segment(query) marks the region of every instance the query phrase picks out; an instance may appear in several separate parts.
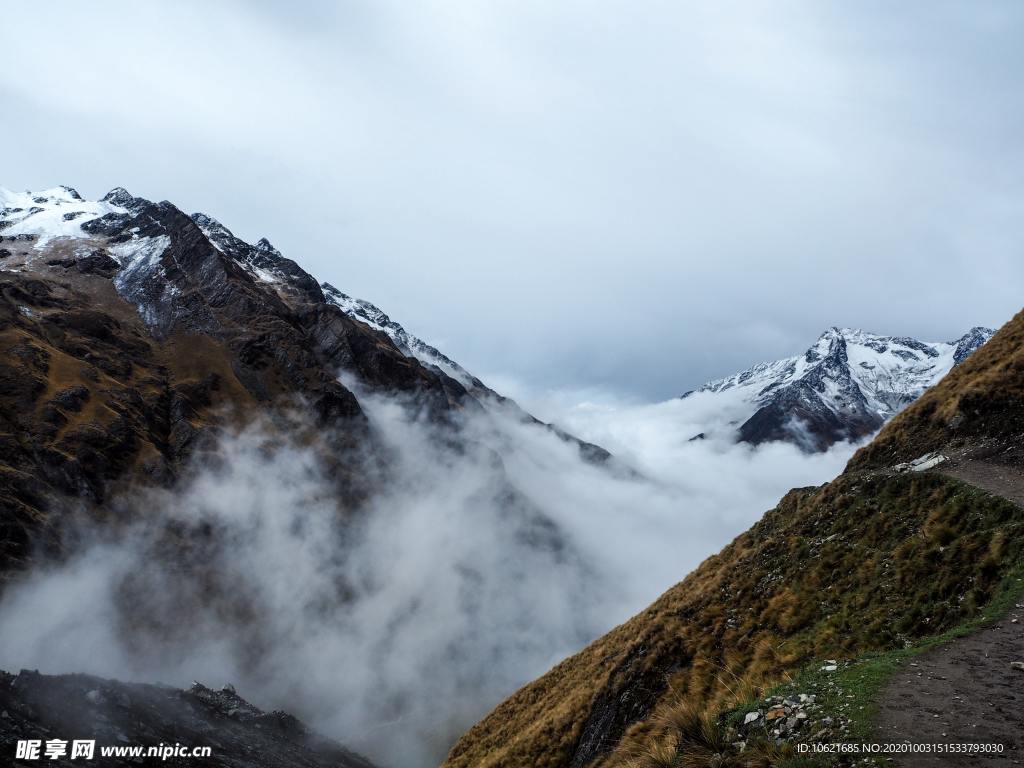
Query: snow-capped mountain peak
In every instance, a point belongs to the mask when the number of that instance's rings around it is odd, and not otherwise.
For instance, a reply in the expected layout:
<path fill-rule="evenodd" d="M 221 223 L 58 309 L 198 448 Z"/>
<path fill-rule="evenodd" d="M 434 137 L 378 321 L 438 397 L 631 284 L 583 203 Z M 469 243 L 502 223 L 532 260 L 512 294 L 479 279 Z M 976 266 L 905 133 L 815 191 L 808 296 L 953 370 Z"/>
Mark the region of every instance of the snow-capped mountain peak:
<path fill-rule="evenodd" d="M 924 342 L 906 336 L 885 336 L 853 328 L 830 327 L 802 355 L 759 364 L 735 375 L 706 383 L 695 392 L 725 396 L 732 407 L 740 406 L 738 438 L 754 444 L 776 440 L 794 442 L 809 450 L 820 450 L 837 441 L 858 439 L 875 431 L 888 419 L 904 408 L 990 338 L 994 330 L 975 326 L 958 339 L 948 342 Z"/>
<path fill-rule="evenodd" d="M 33 269 L 38 253 L 52 259 L 54 245 L 76 260 L 102 251 L 118 292 L 137 306 L 140 314 L 153 328 L 161 324 L 157 317 L 170 321 L 166 305 L 178 289 L 169 279 L 162 257 L 169 244 L 163 213 L 184 218 L 170 203 L 155 204 L 134 196 L 123 187 L 115 187 L 98 201 L 86 201 L 72 187 L 60 186 L 40 192 L 14 192 L 0 188 L 0 239 L 19 242 L 17 255 L 9 249 L 0 250 L 0 269 L 15 270 Z M 199 212 L 189 215 L 211 246 L 288 304 L 294 298 L 332 303 L 355 321 L 387 335 L 403 354 L 436 368 L 469 390 L 485 391 L 482 383 L 436 348 L 413 335 L 370 302 L 354 298 L 325 283 L 321 285 L 293 261 L 286 258 L 266 237 L 253 244 L 244 241 L 211 215 Z"/>

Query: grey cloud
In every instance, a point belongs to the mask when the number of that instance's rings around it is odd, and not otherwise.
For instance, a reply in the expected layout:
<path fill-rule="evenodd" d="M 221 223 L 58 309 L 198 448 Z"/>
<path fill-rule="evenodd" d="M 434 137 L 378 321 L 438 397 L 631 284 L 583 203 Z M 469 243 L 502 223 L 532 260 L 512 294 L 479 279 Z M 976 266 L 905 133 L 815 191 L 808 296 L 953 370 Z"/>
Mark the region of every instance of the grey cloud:
<path fill-rule="evenodd" d="M 215 215 L 249 240 L 264 236 L 323 279 L 373 301 L 471 369 L 518 376 L 551 387 L 599 386 L 649 399 L 668 396 L 761 359 L 797 353 L 830 324 L 947 340 L 978 324 L 998 326 L 1019 308 L 1024 274 L 1019 216 L 1022 199 L 1022 9 L 1018 3 L 900 3 L 623 3 L 322 2 L 299 14 L 271 3 L 69 6 L 58 16 L 25 5 L 7 10 L 9 66 L 0 75 L 0 93 L 6 108 L 4 185 L 19 188 L 69 183 L 94 196 L 115 185 Z"/>

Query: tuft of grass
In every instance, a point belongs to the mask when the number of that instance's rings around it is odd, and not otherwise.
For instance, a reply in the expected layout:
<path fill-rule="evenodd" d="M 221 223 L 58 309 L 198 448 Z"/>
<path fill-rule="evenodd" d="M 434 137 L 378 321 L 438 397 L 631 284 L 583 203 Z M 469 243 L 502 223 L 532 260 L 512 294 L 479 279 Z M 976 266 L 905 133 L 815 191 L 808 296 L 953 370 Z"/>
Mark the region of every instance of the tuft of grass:
<path fill-rule="evenodd" d="M 640 748 L 633 754 L 626 759 L 626 765 L 630 768 L 681 768 L 678 745 L 674 741 L 655 740 Z"/>

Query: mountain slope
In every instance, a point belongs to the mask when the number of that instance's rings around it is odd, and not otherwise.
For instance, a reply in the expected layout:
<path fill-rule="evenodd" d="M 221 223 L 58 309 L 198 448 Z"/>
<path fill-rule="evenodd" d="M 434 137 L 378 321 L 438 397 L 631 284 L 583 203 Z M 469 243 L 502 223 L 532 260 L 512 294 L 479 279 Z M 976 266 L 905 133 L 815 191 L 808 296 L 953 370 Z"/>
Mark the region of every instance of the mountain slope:
<path fill-rule="evenodd" d="M 327 301 L 336 306 L 352 318 L 386 334 L 398 348 L 406 355 L 417 359 L 426 366 L 436 368 L 458 381 L 469 390 L 477 389 L 482 391 L 486 389 L 484 385 L 461 366 L 432 346 L 411 334 L 371 302 L 350 297 L 328 283 L 321 283 L 321 288 Z"/>
<path fill-rule="evenodd" d="M 322 457 L 332 467 L 340 496 L 357 502 L 367 492 L 365 472 L 345 460 L 346 452 L 374 453 L 375 438 L 355 395 L 338 380 L 341 371 L 366 391 L 414 398 L 430 419 L 457 429 L 460 414 L 495 408 L 527 423 L 541 423 L 492 391 L 443 354 L 408 333 L 371 304 L 354 300 L 313 278 L 264 239 L 249 245 L 207 214 L 186 215 L 169 202 L 152 203 L 117 187 L 99 201 L 86 201 L 70 186 L 37 193 L 0 192 L 0 500 L 4 508 L 0 574 L 25 561 L 32 537 L 57 547 L 54 510 L 102 506 L 116 490 L 136 481 L 173 485 L 191 456 L 209 447 L 223 430 L 263 412 L 300 403 L 321 429 L 307 438 L 323 444 Z M 591 460 L 607 461 L 608 452 L 556 431 Z"/>
<path fill-rule="evenodd" d="M 73 189 L 59 188 L 37 195 L 4 193 L 0 224 L 0 494 L 4 507 L 4 557 L 0 569 L 25 557 L 31 532 L 50 523 L 52 509 L 103 504 L 117 484 L 145 478 L 164 485 L 174 482 L 186 460 L 225 427 L 273 405 L 299 398 L 324 431 L 317 438 L 333 442 L 322 453 L 336 466 L 338 485 L 358 495 L 360 482 L 339 460 L 346 447 L 373 441 L 357 399 L 337 379 L 338 370 L 352 371 L 367 388 L 415 394 L 438 419 L 453 409 L 478 405 L 459 383 L 403 354 L 387 336 L 355 321 L 325 301 L 316 281 L 280 256 L 224 238 L 209 238 L 195 221 L 167 202 L 154 204 L 117 189 L 98 202 L 83 201 Z"/>
<path fill-rule="evenodd" d="M 39 194 L 4 192 L 0 204 L 0 625 L 6 666 L 89 671 L 106 678 L 184 682 L 197 676 L 230 676 L 262 701 L 288 709 L 386 764 L 436 764 L 461 730 L 549 659 L 552 647 L 575 648 L 597 633 L 592 602 L 575 600 L 599 592 L 599 581 L 560 502 L 535 492 L 563 465 L 600 476 L 617 466 L 606 452 L 534 419 L 369 305 L 325 287 L 264 239 L 248 244 L 211 216 L 141 199 L 120 188 L 93 202 L 62 186 Z M 62 606 L 47 615 L 60 626 L 22 628 L 16 617 L 50 588 Z M 536 596 L 548 575 L 555 582 L 538 623 Z M 95 644 L 62 641 L 94 634 Z M 100 572 L 82 580 L 81 567 Z M 86 604 L 107 609 L 78 612 Z M 104 652 L 78 655 L 87 646 Z"/>
<path fill-rule="evenodd" d="M 516 693 L 463 736 L 450 753 L 446 766 L 670 766 L 693 749 L 692 764 L 741 765 L 728 743 L 716 745 L 717 758 L 696 743 L 703 719 L 742 699 L 745 692 L 772 686 L 816 659 L 857 657 L 867 652 L 901 648 L 976 618 L 1024 558 L 1024 508 L 935 472 L 894 472 L 888 461 L 948 445 L 948 416 L 969 407 L 970 411 L 957 425 L 975 444 L 1019 445 L 1024 436 L 1024 369 L 1021 364 L 1024 312 L 1001 329 L 979 355 L 958 368 L 924 398 L 894 418 L 875 442 L 861 451 L 844 474 L 824 487 L 792 490 L 774 510 L 641 613 Z M 770 764 L 779 757 L 748 753 L 747 759 Z"/>
<path fill-rule="evenodd" d="M 929 343 L 906 337 L 882 336 L 855 329 L 833 327 L 824 332 L 804 355 L 760 364 L 735 375 L 706 383 L 697 390 L 683 394 L 684 398 L 699 392 L 717 397 L 735 421 L 741 421 L 737 434 L 740 440 L 754 444 L 780 440 L 794 443 L 809 451 L 823 450 L 837 441 L 858 439 L 873 432 L 969 356 L 992 336 L 992 330 L 976 327 L 955 341 Z"/>

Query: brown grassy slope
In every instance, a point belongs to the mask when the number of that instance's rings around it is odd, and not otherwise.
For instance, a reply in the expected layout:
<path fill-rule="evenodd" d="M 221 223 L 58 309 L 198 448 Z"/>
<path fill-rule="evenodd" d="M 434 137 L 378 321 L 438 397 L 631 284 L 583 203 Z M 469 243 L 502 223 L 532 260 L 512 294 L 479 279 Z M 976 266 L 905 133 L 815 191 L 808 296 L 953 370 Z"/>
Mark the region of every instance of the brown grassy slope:
<path fill-rule="evenodd" d="M 98 282 L 92 294 L 81 294 L 64 285 L 14 274 L 0 277 L 0 552 L 0 579 L 27 556 L 33 532 L 48 525 L 51 510 L 61 507 L 87 507 L 103 504 L 112 483 L 127 475 L 158 482 L 171 476 L 175 460 L 186 453 L 213 414 L 227 404 L 239 409 L 256 404 L 236 379 L 226 352 L 204 336 L 178 335 L 159 343 L 150 338 L 133 308 L 116 296 L 111 285 Z"/>
<path fill-rule="evenodd" d="M 291 344 L 280 343 L 282 319 L 271 315 L 261 324 L 241 325 L 220 337 L 183 330 L 155 339 L 134 306 L 123 299 L 106 276 L 73 274 L 41 264 L 34 271 L 0 272 L 0 585 L 36 551 L 58 547 L 57 527 L 78 509 L 98 514 L 124 485 L 172 483 L 194 453 L 212 441 L 220 429 L 244 422 L 276 403 L 289 404 L 299 395 L 328 405 L 317 414 L 358 407 L 299 331 L 291 330 Z M 328 467 L 340 451 L 324 450 Z"/>
<path fill-rule="evenodd" d="M 952 432 L 961 440 L 1023 435 L 1024 373 L 1021 363 L 1022 313 L 918 405 L 899 416 L 874 444 L 860 453 L 849 471 L 821 489 L 793 490 L 763 519 L 641 613 L 513 695 L 462 737 L 445 762 L 450 767 L 621 765 L 659 740 L 658 721 L 683 703 L 712 710 L 757 686 L 776 682 L 814 658 L 856 656 L 870 650 L 890 649 L 943 631 L 976 615 L 1006 573 L 1024 556 L 1024 509 L 938 474 L 902 475 L 855 471 L 943 447 L 957 413 L 964 413 Z"/>
<path fill-rule="evenodd" d="M 908 461 L 931 451 L 952 449 L 986 439 L 1001 442 L 1024 435 L 1024 310 L 1002 327 L 993 338 L 886 426 L 872 442 L 860 450 L 849 463 L 848 472 L 889 466 L 902 461 Z"/>
<path fill-rule="evenodd" d="M 580 766 L 615 749 L 607 764 L 614 764 L 651 735 L 653 716 L 686 698 L 713 709 L 739 691 L 776 681 L 813 658 L 854 656 L 868 650 L 897 647 L 910 640 L 947 629 L 974 615 L 1007 571 L 1024 553 L 1024 510 L 940 475 L 844 476 L 823 488 L 793 491 L 758 523 L 641 613 L 515 694 L 463 737 L 449 755 L 449 766 Z"/>

